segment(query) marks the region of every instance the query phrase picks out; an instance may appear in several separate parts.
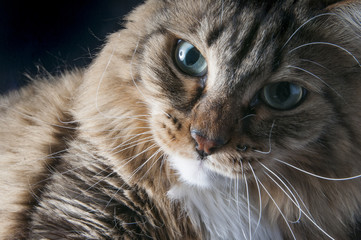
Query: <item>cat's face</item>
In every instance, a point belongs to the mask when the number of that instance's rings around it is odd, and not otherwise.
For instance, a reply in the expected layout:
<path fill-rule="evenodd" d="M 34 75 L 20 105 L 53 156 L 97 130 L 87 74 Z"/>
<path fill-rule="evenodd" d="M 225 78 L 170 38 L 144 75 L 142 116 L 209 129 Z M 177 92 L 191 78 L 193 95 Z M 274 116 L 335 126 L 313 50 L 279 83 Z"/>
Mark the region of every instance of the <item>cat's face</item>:
<path fill-rule="evenodd" d="M 262 179 L 269 168 L 278 173 L 288 176 L 293 169 L 281 162 L 292 164 L 314 173 L 331 177 L 351 175 L 352 164 L 345 164 L 344 157 L 353 158 L 354 147 L 359 138 L 351 140 L 354 134 L 357 116 L 349 114 L 353 104 L 357 104 L 357 91 L 361 85 L 353 80 L 352 74 L 358 73 L 351 69 L 359 64 L 348 51 L 352 52 L 351 46 L 335 46 L 339 39 L 330 22 L 338 18 L 321 9 L 310 10 L 310 6 L 303 2 L 292 3 L 272 1 L 261 3 L 254 1 L 187 1 L 157 1 L 157 14 L 148 20 L 148 34 L 140 37 L 133 59 L 133 66 L 139 74 L 135 76 L 140 91 L 149 105 L 153 135 L 163 150 L 170 156 L 169 160 L 184 181 L 199 186 L 208 187 L 220 176 L 231 178 Z"/>

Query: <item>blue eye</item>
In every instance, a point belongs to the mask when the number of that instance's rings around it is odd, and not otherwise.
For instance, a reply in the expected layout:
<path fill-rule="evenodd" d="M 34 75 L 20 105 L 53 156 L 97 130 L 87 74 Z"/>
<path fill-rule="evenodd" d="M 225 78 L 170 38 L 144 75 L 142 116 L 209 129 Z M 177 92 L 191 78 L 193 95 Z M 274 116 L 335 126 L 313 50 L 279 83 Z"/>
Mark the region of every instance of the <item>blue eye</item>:
<path fill-rule="evenodd" d="M 185 73 L 192 76 L 199 77 L 204 76 L 207 72 L 207 63 L 205 59 L 199 51 L 191 44 L 185 41 L 181 40 L 177 43 L 177 47 L 175 53 L 175 61 L 178 67 Z"/>
<path fill-rule="evenodd" d="M 298 106 L 302 100 L 306 93 L 306 90 L 302 87 L 296 84 L 288 82 L 280 82 L 265 86 L 261 93 L 262 100 L 271 107 L 278 110 L 289 110 Z"/>

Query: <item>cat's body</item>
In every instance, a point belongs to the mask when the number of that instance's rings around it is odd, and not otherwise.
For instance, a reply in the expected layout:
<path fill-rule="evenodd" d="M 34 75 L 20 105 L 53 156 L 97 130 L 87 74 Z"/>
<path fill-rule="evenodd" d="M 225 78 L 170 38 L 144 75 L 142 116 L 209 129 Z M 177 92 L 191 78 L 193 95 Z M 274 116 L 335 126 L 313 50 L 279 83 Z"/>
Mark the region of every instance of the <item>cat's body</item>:
<path fill-rule="evenodd" d="M 103 49 L 88 70 L 65 74 L 57 79 L 38 81 L 1 99 L 0 140 L 0 239 L 57 239 L 61 238 L 78 239 L 281 239 L 349 239 L 356 238 L 361 205 L 360 178 L 350 178 L 361 174 L 361 96 L 361 66 L 361 4 L 358 0 L 335 3 L 331 1 L 212 1 L 201 0 L 167 1 L 149 0 L 130 15 L 125 29 L 111 35 Z M 188 53 L 204 55 L 204 61 L 193 59 L 199 65 L 187 65 L 183 57 Z"/>

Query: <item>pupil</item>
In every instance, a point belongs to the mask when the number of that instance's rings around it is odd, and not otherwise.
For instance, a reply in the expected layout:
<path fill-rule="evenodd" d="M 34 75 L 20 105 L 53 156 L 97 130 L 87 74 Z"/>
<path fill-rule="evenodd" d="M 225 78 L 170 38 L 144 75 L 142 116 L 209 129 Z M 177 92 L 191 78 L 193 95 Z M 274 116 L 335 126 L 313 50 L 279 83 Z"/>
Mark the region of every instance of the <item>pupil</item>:
<path fill-rule="evenodd" d="M 192 66 L 193 65 L 199 60 L 200 56 L 200 55 L 197 49 L 195 48 L 191 48 L 193 49 L 190 49 L 186 56 L 185 60 L 185 64 L 189 66 Z"/>
<path fill-rule="evenodd" d="M 278 85 L 276 91 L 276 95 L 280 102 L 286 102 L 289 98 L 291 94 L 291 92 L 290 88 L 289 83 L 282 83 Z"/>

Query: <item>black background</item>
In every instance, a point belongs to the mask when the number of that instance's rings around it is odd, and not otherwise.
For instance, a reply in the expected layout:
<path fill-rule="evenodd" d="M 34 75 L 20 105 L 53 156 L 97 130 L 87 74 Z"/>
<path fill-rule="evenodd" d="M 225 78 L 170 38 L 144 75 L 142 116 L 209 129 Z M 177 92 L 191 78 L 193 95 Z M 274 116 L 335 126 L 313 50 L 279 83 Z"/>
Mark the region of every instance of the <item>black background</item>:
<path fill-rule="evenodd" d="M 0 94 L 20 87 L 28 82 L 26 74 L 33 76 L 46 71 L 52 74 L 57 74 L 65 70 L 88 65 L 103 43 L 107 35 L 121 29 L 122 17 L 143 1 L 139 0 L 80 0 L 46 1 L 16 0 L 8 1 L 0 0 Z"/>

